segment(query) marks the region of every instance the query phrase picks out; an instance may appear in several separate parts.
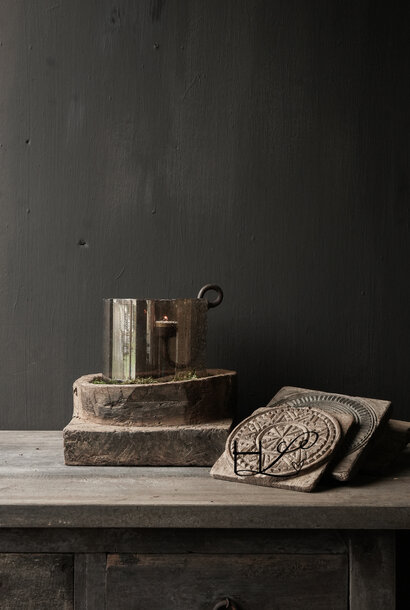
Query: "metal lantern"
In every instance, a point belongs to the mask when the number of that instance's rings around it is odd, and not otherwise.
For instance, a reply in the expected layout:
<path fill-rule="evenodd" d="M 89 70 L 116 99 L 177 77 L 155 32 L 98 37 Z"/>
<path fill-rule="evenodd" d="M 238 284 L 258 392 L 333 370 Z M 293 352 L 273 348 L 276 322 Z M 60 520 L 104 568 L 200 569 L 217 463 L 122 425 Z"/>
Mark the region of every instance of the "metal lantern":
<path fill-rule="evenodd" d="M 201 289 L 197 298 L 171 299 L 104 299 L 104 327 L 103 374 L 108 378 L 122 381 L 140 378 L 176 378 L 189 374 L 204 374 L 206 367 L 207 312 L 209 308 L 218 306 L 223 300 L 223 292 L 219 286 L 208 284 Z M 211 289 L 218 294 L 212 302 L 203 297 Z"/>

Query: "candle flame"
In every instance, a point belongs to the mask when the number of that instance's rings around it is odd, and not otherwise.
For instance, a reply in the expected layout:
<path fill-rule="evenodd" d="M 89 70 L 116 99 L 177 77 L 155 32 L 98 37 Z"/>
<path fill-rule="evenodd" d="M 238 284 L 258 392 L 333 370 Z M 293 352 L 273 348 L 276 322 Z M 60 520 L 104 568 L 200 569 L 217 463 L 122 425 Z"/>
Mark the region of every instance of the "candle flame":
<path fill-rule="evenodd" d="M 168 316 L 164 315 L 163 318 L 164 321 L 168 321 L 169 320 Z"/>

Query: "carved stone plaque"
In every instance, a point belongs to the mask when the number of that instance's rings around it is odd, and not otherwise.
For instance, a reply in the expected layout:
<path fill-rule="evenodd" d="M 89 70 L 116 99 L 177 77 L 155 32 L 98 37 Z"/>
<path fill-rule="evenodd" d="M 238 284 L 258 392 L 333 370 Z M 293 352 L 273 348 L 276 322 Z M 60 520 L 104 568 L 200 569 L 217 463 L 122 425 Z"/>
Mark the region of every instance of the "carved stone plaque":
<path fill-rule="evenodd" d="M 217 478 L 274 487 L 282 487 L 299 491 L 311 491 L 320 479 L 335 451 L 339 442 L 353 422 L 353 416 L 342 414 L 337 417 L 313 407 L 300 408 L 283 405 L 278 407 L 260 409 L 237 426 L 229 436 L 224 453 L 211 470 L 211 475 Z"/>
<path fill-rule="evenodd" d="M 261 447 L 261 469 L 264 474 L 269 476 L 288 477 L 321 464 L 331 454 L 340 438 L 341 433 L 338 421 L 325 413 L 313 408 L 298 409 L 285 407 L 265 410 L 244 420 L 234 431 L 230 437 L 229 450 L 231 459 L 236 462 L 237 473 L 243 473 L 256 472 L 259 460 L 259 454 L 252 453 L 253 449 Z"/>
<path fill-rule="evenodd" d="M 267 409 L 274 407 L 279 408 L 285 405 L 291 407 L 304 409 L 309 405 L 320 409 L 335 416 L 346 414 L 353 416 L 355 424 L 351 434 L 347 437 L 341 447 L 342 457 L 332 470 L 332 476 L 341 481 L 345 481 L 349 479 L 359 459 L 381 423 L 386 419 L 390 409 L 390 402 L 385 401 L 316 391 L 293 387 L 284 387 L 275 395 L 266 408 Z M 264 412 L 264 408 L 258 411 Z"/>

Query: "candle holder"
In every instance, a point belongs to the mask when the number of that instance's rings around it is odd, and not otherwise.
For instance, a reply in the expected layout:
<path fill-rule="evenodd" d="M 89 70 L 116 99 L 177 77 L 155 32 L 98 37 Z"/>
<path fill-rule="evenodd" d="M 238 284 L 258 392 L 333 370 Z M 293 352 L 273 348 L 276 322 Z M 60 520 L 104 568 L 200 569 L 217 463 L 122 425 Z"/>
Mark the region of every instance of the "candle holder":
<path fill-rule="evenodd" d="M 223 297 L 222 290 L 217 286 L 209 286 L 202 288 L 197 299 L 104 299 L 103 375 L 108 378 L 123 381 L 146 377 L 160 378 L 192 371 L 202 374 L 206 371 L 206 349 L 207 315 L 208 309 L 220 303 Z M 217 291 L 218 296 L 215 301 L 209 302 L 203 296 L 211 288 Z"/>
<path fill-rule="evenodd" d="M 74 407 L 73 418 L 64 431 L 65 462 L 69 465 L 212 465 L 222 451 L 231 426 L 236 390 L 236 372 L 217 369 L 207 369 L 206 364 L 206 343 L 208 310 L 219 305 L 223 299 L 223 292 L 219 286 L 208 284 L 200 290 L 197 298 L 171 299 L 114 299 L 104 299 L 103 347 L 103 373 L 83 376 L 74 383 Z M 210 291 L 215 291 L 217 297 L 210 302 L 204 296 Z"/>

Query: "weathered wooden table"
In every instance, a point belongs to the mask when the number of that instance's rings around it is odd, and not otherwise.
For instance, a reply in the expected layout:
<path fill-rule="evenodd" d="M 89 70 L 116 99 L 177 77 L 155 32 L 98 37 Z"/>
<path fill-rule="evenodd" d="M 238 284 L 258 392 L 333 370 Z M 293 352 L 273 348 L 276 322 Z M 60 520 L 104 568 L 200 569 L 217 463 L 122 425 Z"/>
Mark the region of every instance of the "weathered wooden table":
<path fill-rule="evenodd" d="M 63 462 L 61 432 L 2 432 L 0 436 L 0 609 L 52 608 L 123 609 L 211 610 L 226 598 L 233 600 L 239 610 L 316 608 L 394 609 L 395 587 L 395 530 L 410 529 L 410 453 L 405 454 L 395 473 L 382 479 L 362 478 L 347 486 L 339 486 L 308 494 L 212 480 L 208 468 L 66 467 Z"/>

